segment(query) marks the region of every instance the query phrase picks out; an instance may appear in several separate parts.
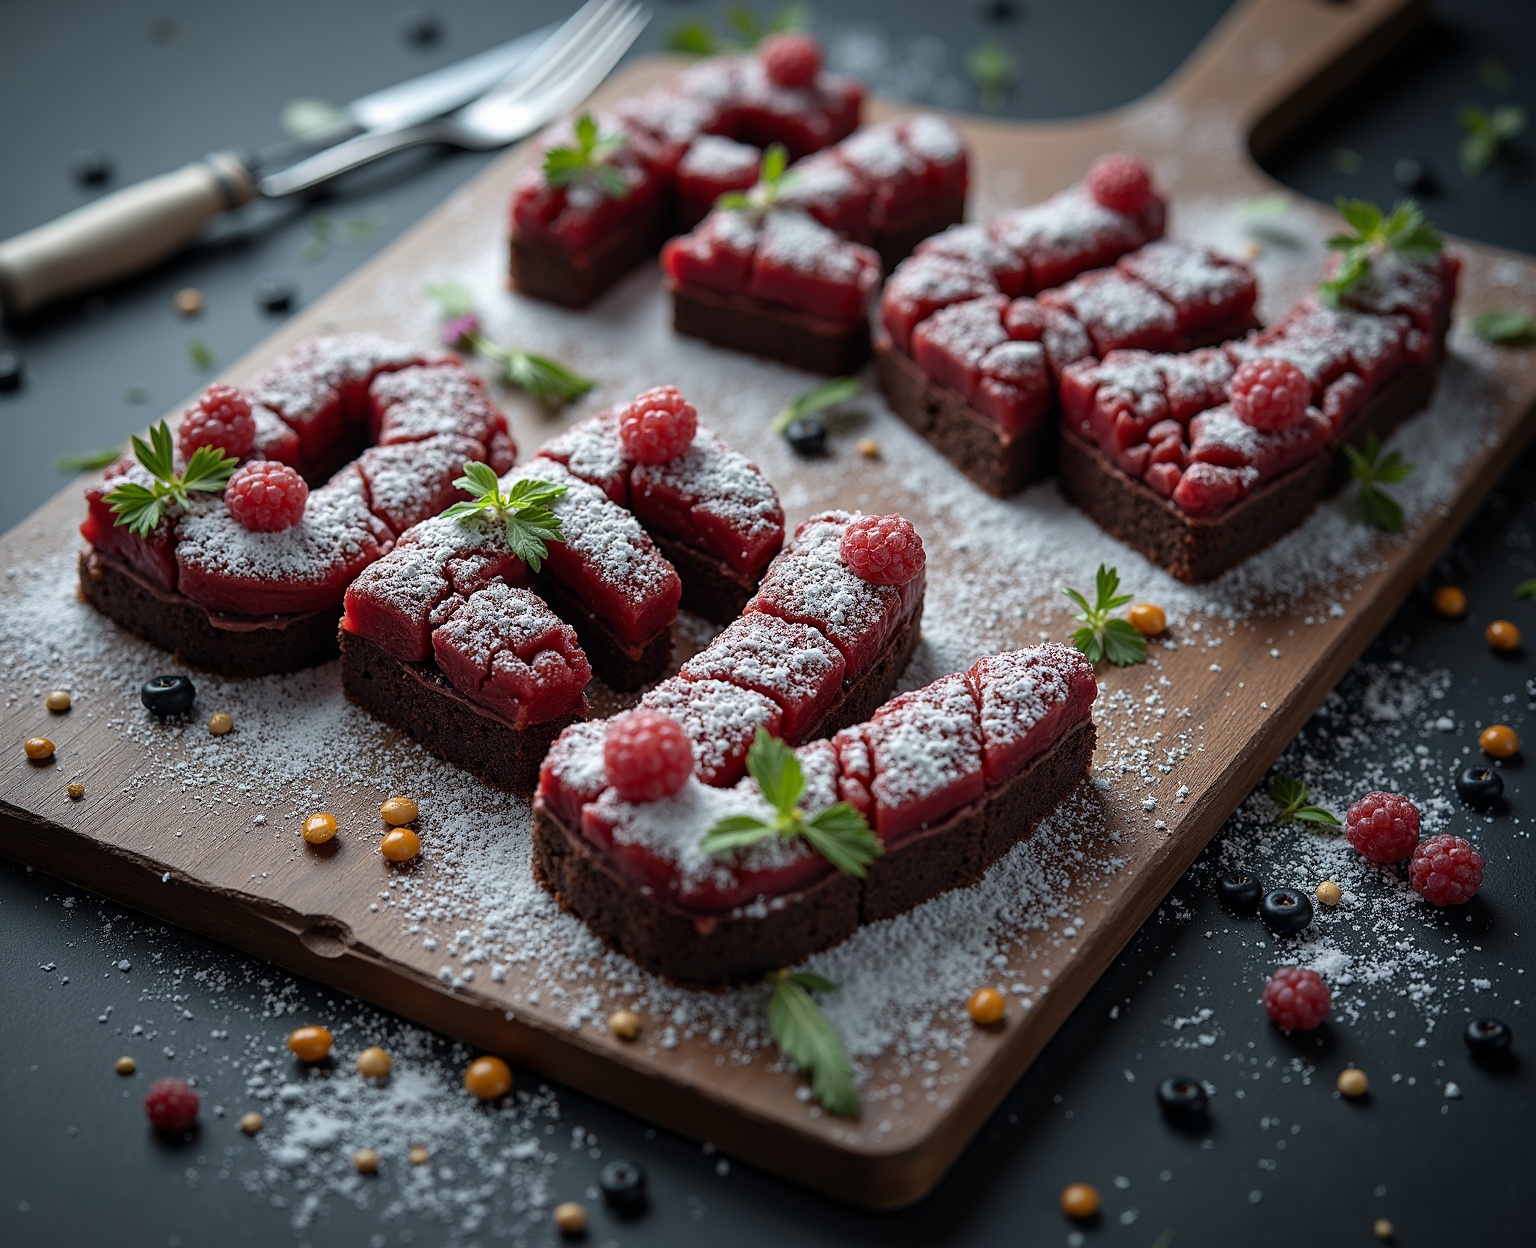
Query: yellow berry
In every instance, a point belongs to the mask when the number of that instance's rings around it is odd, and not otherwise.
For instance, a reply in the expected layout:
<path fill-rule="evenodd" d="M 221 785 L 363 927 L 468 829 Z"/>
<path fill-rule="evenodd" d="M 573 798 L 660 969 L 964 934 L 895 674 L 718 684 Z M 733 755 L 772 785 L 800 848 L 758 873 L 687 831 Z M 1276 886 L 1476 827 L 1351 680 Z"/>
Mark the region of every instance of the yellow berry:
<path fill-rule="evenodd" d="M 1506 725 L 1499 724 L 1486 727 L 1479 736 L 1479 744 L 1483 751 L 1492 757 L 1501 758 L 1508 758 L 1518 753 L 1520 747 L 1518 737 L 1512 728 Z"/>
<path fill-rule="evenodd" d="M 381 807 L 381 815 L 385 823 L 393 827 L 399 827 L 415 821 L 419 813 L 417 803 L 409 797 L 395 796 L 385 801 Z"/>
<path fill-rule="evenodd" d="M 327 843 L 337 835 L 338 825 L 335 816 L 329 813 L 322 812 L 309 815 L 304 822 L 302 831 L 303 839 L 310 844 L 318 845 Z"/>
<path fill-rule="evenodd" d="M 418 1143 L 411 1146 L 409 1150 L 408 1159 L 412 1165 L 423 1165 L 430 1159 L 430 1153 L 426 1146 Z"/>
<path fill-rule="evenodd" d="M 1339 905 L 1342 899 L 1342 891 L 1339 885 L 1331 880 L 1325 880 L 1316 887 L 1315 894 L 1319 902 L 1330 907 Z"/>
<path fill-rule="evenodd" d="M 1072 1183 L 1063 1189 L 1060 1196 L 1060 1207 L 1067 1216 L 1076 1219 L 1091 1219 L 1099 1210 L 1099 1195 L 1094 1187 L 1085 1183 Z"/>
<path fill-rule="evenodd" d="M 1245 258 L 1250 259 L 1255 259 L 1263 253 L 1263 247 L 1258 241 L 1250 240 L 1244 243 L 1241 250 Z"/>
<path fill-rule="evenodd" d="M 42 761 L 51 758 L 55 752 L 55 743 L 45 737 L 35 737 L 26 740 L 24 744 L 24 751 L 27 757 L 34 761 Z"/>
<path fill-rule="evenodd" d="M 1386 1241 L 1390 1240 L 1394 1237 L 1395 1231 L 1392 1222 L 1385 1218 L 1377 1218 L 1373 1224 L 1373 1232 L 1380 1239 Z"/>
<path fill-rule="evenodd" d="M 1004 1016 L 1005 1004 L 1002 994 L 990 987 L 982 987 L 974 991 L 967 1003 L 967 1010 L 974 1023 L 981 1026 L 996 1024 Z"/>
<path fill-rule="evenodd" d="M 1336 1087 L 1340 1094 L 1350 1099 L 1357 1099 L 1364 1096 L 1369 1088 L 1369 1079 L 1363 1070 L 1351 1067 L 1341 1071 L 1336 1080 Z"/>
<path fill-rule="evenodd" d="M 300 1060 L 311 1063 L 322 1061 L 329 1053 L 333 1042 L 332 1034 L 324 1027 L 311 1025 L 298 1028 L 290 1033 L 287 1042 L 289 1048 Z"/>
<path fill-rule="evenodd" d="M 356 1060 L 356 1066 L 359 1073 L 368 1078 L 383 1078 L 390 1073 L 392 1062 L 390 1056 L 382 1047 L 370 1046 L 359 1053 Z"/>
<path fill-rule="evenodd" d="M 174 300 L 176 310 L 179 314 L 189 317 L 197 315 L 204 309 L 204 296 L 199 289 L 192 287 L 187 287 L 179 290 L 176 294 Z"/>
<path fill-rule="evenodd" d="M 857 448 L 861 456 L 867 459 L 878 459 L 880 455 L 879 443 L 873 437 L 864 437 L 857 443 Z"/>
<path fill-rule="evenodd" d="M 1495 620 L 1488 625 L 1485 631 L 1486 640 L 1493 649 L 1503 652 L 1513 652 L 1521 647 L 1521 636 L 1519 628 L 1512 622 L 1505 620 Z"/>
<path fill-rule="evenodd" d="M 640 1019 L 636 1014 L 628 1010 L 620 1009 L 610 1014 L 607 1020 L 608 1030 L 616 1037 L 626 1041 L 633 1041 L 637 1036 L 640 1029 Z"/>
<path fill-rule="evenodd" d="M 574 1236 L 583 1233 L 587 1225 L 587 1212 L 582 1204 L 575 1202 L 564 1202 L 556 1207 L 552 1215 L 555 1226 L 563 1236 Z"/>
<path fill-rule="evenodd" d="M 67 711 L 71 708 L 72 700 L 70 692 L 62 690 L 53 690 L 46 695 L 45 704 L 48 710 L 55 712 L 62 712 Z"/>
<path fill-rule="evenodd" d="M 1448 619 L 1456 619 L 1464 615 L 1467 607 L 1467 599 L 1465 594 L 1460 588 L 1450 585 L 1442 585 L 1435 590 L 1431 597 L 1431 604 L 1434 611 L 1441 616 Z"/>
<path fill-rule="evenodd" d="M 114 1070 L 121 1075 L 128 1075 L 134 1073 L 136 1069 L 136 1063 L 134 1058 L 125 1055 L 118 1058 L 114 1064 Z"/>
<path fill-rule="evenodd" d="M 355 1169 L 361 1174 L 376 1174 L 379 1167 L 379 1154 L 371 1148 L 361 1148 L 354 1153 L 353 1162 Z"/>
<path fill-rule="evenodd" d="M 1166 617 L 1164 611 L 1156 605 L 1151 603 L 1142 602 L 1133 604 L 1127 611 L 1127 620 L 1139 632 L 1145 636 L 1158 636 L 1166 630 Z"/>
<path fill-rule="evenodd" d="M 250 1111 L 241 1116 L 238 1123 L 240 1130 L 248 1135 L 253 1135 L 260 1131 L 265 1123 L 262 1115 L 255 1111 Z"/>
<path fill-rule="evenodd" d="M 229 713 L 221 711 L 213 714 L 208 721 L 208 730 L 212 736 L 221 736 L 228 734 L 233 729 L 233 719 Z"/>
<path fill-rule="evenodd" d="M 68 797 L 73 800 L 79 800 L 83 797 L 85 792 L 84 785 L 79 782 L 72 782 L 66 786 L 66 792 Z"/>
<path fill-rule="evenodd" d="M 475 1059 L 465 1071 L 464 1086 L 480 1100 L 493 1100 L 504 1095 L 511 1090 L 513 1083 L 512 1073 L 507 1063 L 498 1057 L 487 1055 Z"/>
<path fill-rule="evenodd" d="M 421 847 L 419 836 L 408 827 L 397 827 L 386 833 L 381 843 L 381 852 L 387 860 L 397 863 L 407 862 L 418 855 Z"/>

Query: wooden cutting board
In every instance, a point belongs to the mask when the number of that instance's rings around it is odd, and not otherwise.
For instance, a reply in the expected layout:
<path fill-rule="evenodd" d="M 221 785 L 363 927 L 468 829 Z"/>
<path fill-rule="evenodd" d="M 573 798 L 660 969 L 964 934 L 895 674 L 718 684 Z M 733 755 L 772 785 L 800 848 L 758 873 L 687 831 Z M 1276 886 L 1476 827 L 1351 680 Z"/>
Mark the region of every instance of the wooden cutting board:
<path fill-rule="evenodd" d="M 1098 784 L 1074 806 L 1087 834 L 1058 879 L 1093 882 L 1071 899 L 1072 929 L 1030 926 L 1032 906 L 1020 903 L 1003 935 L 999 966 L 977 966 L 977 983 L 1027 979 L 1038 988 L 998 1031 L 961 1031 L 961 1049 L 938 1056 L 927 1096 L 897 1051 L 869 1059 L 865 1115 L 850 1123 L 818 1115 L 795 1094 L 800 1082 L 768 1059 L 719 1064 L 720 1048 L 686 1034 L 665 1048 L 666 1018 L 647 1018 L 643 1041 L 625 1046 L 592 1023 L 572 1027 L 569 1002 L 529 999 L 532 971 L 514 964 L 504 978 L 440 977 L 443 958 L 377 899 L 393 880 L 371 846 L 343 837 L 343 850 L 324 860 L 252 834 L 250 803 L 203 801 L 163 771 L 178 745 L 148 728 L 134 696 L 138 681 L 169 662 L 122 636 L 110 664 L 59 653 L 56 670 L 74 673 L 75 711 L 51 718 L 42 707 L 43 677 L 13 662 L 0 668 L 10 734 L 0 758 L 0 851 L 68 880 L 244 949 L 471 1042 L 761 1167 L 860 1205 L 888 1208 L 917 1200 L 937 1182 L 1022 1071 L 1422 576 L 1536 430 L 1531 352 L 1472 350 L 1464 339 L 1450 366 L 1489 403 L 1483 442 L 1405 541 L 1377 543 L 1359 575 L 1223 627 L 1217 663 L 1208 641 L 1153 652 L 1176 702 L 1202 730 L 1158 781 L 1156 818 L 1145 812 L 1143 778 L 1110 765 L 1127 752 L 1114 699 L 1146 691 L 1150 669 L 1104 672 Z M 938 459 L 914 474 L 864 464 L 845 441 L 833 468 L 796 463 L 766 431 L 761 395 L 791 396 L 809 383 L 789 371 L 669 338 L 655 274 L 638 273 L 585 315 L 531 307 L 500 290 L 508 190 L 525 154 L 513 151 L 321 301 L 305 310 L 227 373 L 238 382 L 300 339 L 327 329 L 374 328 L 423 340 L 432 325 L 419 293 L 426 282 L 458 277 L 482 288 L 492 329 L 508 318 L 544 348 L 613 383 L 582 410 L 621 396 L 606 362 L 651 341 L 649 385 L 686 377 L 707 417 L 763 464 L 785 495 L 792 521 L 834 501 L 909 514 L 928 538 L 931 574 L 1009 579 L 1006 552 L 965 539 L 963 517 L 936 505 L 924 481 L 943 481 L 947 499 L 969 488 Z M 1230 202 L 1278 190 L 1253 164 L 1252 151 L 1274 144 L 1413 32 L 1428 6 L 1409 0 L 1250 0 L 1235 7 L 1171 82 L 1141 101 L 1105 115 L 1056 124 L 957 118 L 976 160 L 972 218 L 1039 199 L 1080 179 L 1095 154 L 1127 148 L 1150 161 L 1173 206 L 1173 232 L 1199 240 Z M 0 540 L 4 568 L 25 577 L 50 568 L 63 598 L 83 502 L 73 485 Z M 1510 303 L 1511 289 L 1536 289 L 1536 261 L 1475 244 L 1455 244 L 1468 262 L 1457 316 Z M 363 778 L 343 792 L 312 794 L 300 778 L 273 799 L 274 810 L 333 809 L 345 828 L 378 833 L 377 802 L 389 792 Z M 1269 317 L 1317 278 L 1322 254 L 1313 242 L 1293 255 L 1269 241 L 1259 262 Z M 1000 627 L 1017 645 L 1065 632 L 1055 587 L 1040 595 L 1039 614 Z M 630 64 L 602 89 L 599 102 L 642 89 L 676 71 L 677 60 L 653 57 Z M 881 410 L 872 427 L 900 462 L 918 463 L 927 450 Z M 1007 506 L 1049 530 L 1067 515 L 1049 486 Z M 557 426 L 509 396 L 520 445 L 532 449 Z M 600 977 L 588 985 L 597 1020 L 627 999 L 621 986 Z M 52 765 L 28 764 L 19 742 L 42 731 L 60 743 Z M 435 860 L 431 808 L 424 814 L 423 886 L 452 870 Z M 412 743 L 380 730 L 403 775 L 422 764 Z M 1329 212 L 1302 204 L 1288 220 L 1316 240 Z M 1139 594 L 1177 591 L 1124 551 L 1117 561 L 1142 568 Z M 223 745 L 229 782 L 241 781 L 240 728 Z M 944 593 L 929 593 L 929 622 L 952 609 Z M 80 776 L 88 797 L 68 802 L 63 785 Z M 21 627 L 9 587 L 0 620 Z M 1179 640 L 1198 642 L 1193 612 Z M 477 916 L 458 914 L 448 924 L 472 928 Z M 904 1098 L 877 1091 L 908 1081 Z M 488 812 L 507 802 L 486 793 Z M 900 111 L 876 101 L 874 116 Z"/>

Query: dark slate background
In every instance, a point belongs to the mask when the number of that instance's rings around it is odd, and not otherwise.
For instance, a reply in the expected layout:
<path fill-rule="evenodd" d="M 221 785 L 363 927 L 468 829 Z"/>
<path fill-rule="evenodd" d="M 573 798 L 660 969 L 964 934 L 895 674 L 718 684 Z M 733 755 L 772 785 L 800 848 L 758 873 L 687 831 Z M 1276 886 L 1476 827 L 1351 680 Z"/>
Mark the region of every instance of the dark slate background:
<path fill-rule="evenodd" d="M 1164 1124 L 1151 1097 L 1156 1078 L 1176 1068 L 1221 1082 L 1215 1060 L 1169 1052 L 1167 1020 L 1208 1002 L 1264 1063 L 1298 1052 L 1264 1024 L 1241 973 L 1247 929 L 1222 913 L 1210 892 L 1214 846 L 1093 991 L 930 1199 L 898 1216 L 857 1213 L 739 1166 L 720 1175 L 716 1157 L 566 1090 L 558 1092 L 564 1119 L 597 1133 L 605 1160 L 627 1155 L 647 1168 L 656 1197 L 648 1218 L 619 1225 L 594 1208 L 593 1242 L 638 1245 L 1071 1243 L 1074 1230 L 1054 1207 L 1062 1184 L 1082 1178 L 1100 1187 L 1108 1214 L 1082 1240 L 1135 1246 L 1370 1244 L 1372 1219 L 1390 1217 L 1401 1245 L 1531 1243 L 1529 1062 L 1489 1071 L 1468 1061 L 1452 1024 L 1434 1033 L 1438 1059 L 1467 1092 L 1451 1111 L 1432 1096 L 1394 1096 L 1381 1076 L 1424 1059 L 1403 1029 L 1377 1017 L 1305 1051 L 1322 1072 L 1309 1082 L 1274 1079 L 1244 1104 L 1218 1096 L 1211 1129 L 1186 1135 Z M 8 236 L 90 199 L 69 173 L 75 152 L 105 152 L 120 186 L 219 147 L 274 141 L 283 103 L 303 95 L 342 101 L 559 17 L 560 3 L 433 3 L 442 37 L 422 48 L 403 38 L 406 10 L 343 0 L 264 0 L 261 4 L 4 0 L 0 15 L 0 236 Z M 254 1146 L 219 1122 L 189 1152 L 152 1141 L 139 1116 L 109 1066 L 124 1042 L 94 1016 L 109 1003 L 126 1019 L 144 1008 L 132 974 L 97 978 L 116 959 L 211 970 L 241 981 L 264 970 L 239 954 L 133 915 L 102 931 L 94 902 L 60 905 L 75 889 L 0 862 L 0 1240 L 11 1245 L 289 1243 L 290 1213 L 220 1173 L 251 1165 Z M 188 350 L 195 337 L 224 364 L 257 343 L 277 322 L 250 297 L 258 278 L 284 278 L 309 302 L 413 222 L 490 159 L 483 155 L 421 151 L 355 177 L 328 201 L 252 211 L 161 271 L 0 331 L 0 346 L 23 356 L 24 386 L 0 397 L 0 524 L 13 525 L 65 483 L 56 456 L 116 444 L 205 381 Z M 1457 171 L 1455 109 L 1467 100 L 1532 102 L 1536 7 L 1518 0 L 1434 3 L 1432 26 L 1416 45 L 1273 161 L 1275 176 L 1308 195 L 1394 198 L 1393 162 L 1408 155 L 1429 164 L 1439 185 L 1424 201 L 1445 230 L 1536 252 L 1536 197 L 1527 138 L 1490 174 L 1471 182 Z M 1013 117 L 1058 118 L 1121 104 L 1152 88 L 1175 68 L 1226 7 L 1219 0 L 920 3 L 817 4 L 812 24 L 826 35 L 859 30 L 890 54 L 876 85 L 950 107 L 976 107 L 965 55 L 987 39 L 1007 47 L 1020 70 L 1002 110 Z M 1496 660 L 1468 627 L 1446 627 L 1416 594 L 1367 657 L 1451 671 L 1450 715 L 1522 723 L 1529 659 Z M 1468 589 L 1474 620 L 1506 615 L 1536 634 L 1536 607 L 1511 602 L 1509 586 L 1533 572 L 1536 460 L 1525 459 L 1462 536 L 1440 570 Z M 1536 902 L 1519 762 L 1506 769 L 1511 812 L 1482 835 L 1515 837 L 1497 903 L 1478 912 L 1479 958 L 1516 983 Z M 307 1242 L 370 1245 L 442 1242 L 440 1224 L 390 1221 L 335 1200 Z M 1332 1113 L 1331 1073 L 1348 1060 L 1378 1074 L 1376 1096 L 1358 1112 Z M 662 1 L 640 48 L 655 48 L 681 18 L 718 19 L 727 5 Z M 312 213 L 377 224 L 346 245 L 306 251 Z M 557 1198 L 582 1195 L 601 1164 L 576 1150 L 556 1178 Z M 365 1008 L 308 984 L 300 992 L 312 1017 L 361 1017 Z M 1524 1050 L 1536 1029 L 1531 1008 L 1508 994 L 1498 1004 Z M 205 292 L 207 311 L 190 322 L 173 311 L 172 293 L 190 283 Z M 220 994 L 188 979 L 183 1006 L 202 1018 L 214 1011 Z M 91 979 L 90 1002 L 38 967 L 48 962 Z M 1493 56 L 1517 76 L 1511 95 L 1500 94 L 1482 63 Z M 211 1076 L 204 1094 L 239 1104 L 240 1081 Z M 279 1045 L 287 1025 L 241 1017 L 237 1024 Z M 1274 1147 L 1279 1124 L 1307 1124 L 1283 1152 Z M 1431 743 L 1449 774 L 1462 742 Z"/>

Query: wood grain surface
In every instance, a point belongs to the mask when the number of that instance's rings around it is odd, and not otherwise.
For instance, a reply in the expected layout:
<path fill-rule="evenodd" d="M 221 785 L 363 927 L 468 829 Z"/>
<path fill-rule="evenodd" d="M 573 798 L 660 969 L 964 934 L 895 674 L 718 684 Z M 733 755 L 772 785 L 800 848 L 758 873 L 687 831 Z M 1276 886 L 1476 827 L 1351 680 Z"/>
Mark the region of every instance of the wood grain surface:
<path fill-rule="evenodd" d="M 34 682 L 0 667 L 10 740 L 0 757 L 0 851 L 78 884 L 227 942 L 483 1047 L 751 1163 L 857 1204 L 888 1208 L 917 1200 L 935 1184 L 1043 1045 L 1408 594 L 1532 435 L 1536 380 L 1526 351 L 1451 363 L 1478 372 L 1497 409 L 1495 436 L 1464 465 L 1455 492 L 1419 522 L 1407 541 L 1383 541 L 1349 591 L 1349 611 L 1329 615 L 1330 592 L 1247 620 L 1226 636 L 1217 672 L 1208 652 L 1192 644 L 1158 656 L 1164 674 L 1206 729 L 1202 745 L 1179 759 L 1167 783 L 1187 785 L 1187 799 L 1160 807 L 1158 824 L 1142 817 L 1140 790 L 1113 777 L 1079 799 L 1099 806 L 1105 834 L 1074 871 L 1103 873 L 1078 902 L 1075 940 L 1064 942 L 1021 922 L 1007 943 L 1002 981 L 1022 967 L 1047 988 L 1000 1029 L 971 1033 L 965 1053 L 945 1056 L 936 1098 L 913 1097 L 849 1123 L 814 1114 L 796 1095 L 797 1078 L 763 1063 L 717 1065 L 715 1049 L 686 1037 L 674 1048 L 622 1044 L 595 1028 L 571 1028 L 561 1008 L 528 1004 L 521 971 L 449 987 L 438 975 L 440 960 L 402 931 L 397 917 L 369 906 L 383 879 L 377 854 L 344 849 L 321 865 L 306 855 L 273 856 L 269 842 L 243 836 L 248 816 L 216 805 L 200 809 L 187 836 L 166 837 L 164 811 L 186 809 L 177 787 L 134 784 L 148 769 L 149 734 L 125 732 L 108 716 L 47 717 Z M 1093 155 L 1123 147 L 1147 157 L 1171 199 L 1176 234 L 1185 209 L 1278 190 L 1253 164 L 1249 145 L 1273 145 L 1412 31 L 1425 6 L 1400 0 L 1251 0 L 1236 7 L 1171 82 L 1142 101 L 1100 117 L 1040 125 L 957 118 L 972 146 L 977 175 L 971 218 L 1039 199 L 1080 179 Z M 300 339 L 332 327 L 421 333 L 419 316 L 381 312 L 470 257 L 500 257 L 509 186 L 525 155 L 514 150 L 362 270 L 299 315 L 226 374 L 237 382 Z M 73 548 L 84 505 L 74 484 L 3 538 L 4 568 L 59 566 L 58 553 Z M 1467 263 L 1457 317 L 1497 304 L 1512 283 L 1536 284 L 1536 262 L 1479 245 L 1456 243 Z M 664 316 L 664 303 L 641 276 L 584 317 L 559 321 L 576 350 L 631 331 L 631 318 Z M 954 542 L 954 523 L 934 514 L 921 490 L 893 477 L 879 501 L 916 519 L 936 565 L 989 559 Z M 678 61 L 657 57 L 631 63 L 602 89 L 600 99 L 627 94 L 675 73 Z M 329 805 L 345 824 L 376 824 L 379 793 L 357 791 Z M 41 730 L 60 742 L 59 760 L 41 767 L 23 759 L 19 741 Z M 512 400 L 520 447 L 536 446 L 553 426 Z M 898 1079 L 902 1059 L 889 1053 L 869 1063 L 873 1087 Z M 1140 688 L 1146 672 L 1105 672 L 1106 695 Z M 89 800 L 69 803 L 63 785 L 85 765 Z M 795 469 L 772 474 L 798 519 Z M 740 357 L 713 353 L 726 389 Z M 875 116 L 901 111 L 876 101 Z"/>

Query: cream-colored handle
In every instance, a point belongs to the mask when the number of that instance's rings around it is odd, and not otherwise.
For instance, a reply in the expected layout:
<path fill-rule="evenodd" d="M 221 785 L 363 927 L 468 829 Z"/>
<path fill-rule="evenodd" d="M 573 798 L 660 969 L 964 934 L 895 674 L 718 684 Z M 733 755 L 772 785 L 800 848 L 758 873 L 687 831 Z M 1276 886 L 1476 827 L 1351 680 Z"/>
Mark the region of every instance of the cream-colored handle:
<path fill-rule="evenodd" d="M 256 192 L 253 178 L 243 163 L 231 153 L 216 153 L 179 169 L 123 189 L 0 244 L 0 302 L 8 314 L 19 317 L 65 295 L 75 294 L 148 267 L 183 248 L 209 220 L 224 210 L 249 202 Z"/>

